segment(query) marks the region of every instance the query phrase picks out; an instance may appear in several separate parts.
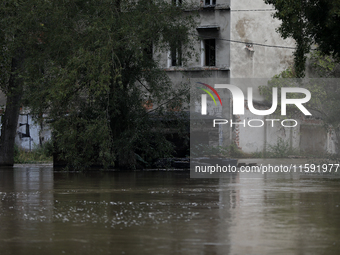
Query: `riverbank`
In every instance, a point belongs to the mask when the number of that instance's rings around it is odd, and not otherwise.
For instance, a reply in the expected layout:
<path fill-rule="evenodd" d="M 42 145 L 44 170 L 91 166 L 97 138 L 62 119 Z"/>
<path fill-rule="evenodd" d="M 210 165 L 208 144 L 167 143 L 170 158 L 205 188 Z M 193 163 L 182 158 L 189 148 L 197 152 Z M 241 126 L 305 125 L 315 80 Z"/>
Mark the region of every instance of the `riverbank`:
<path fill-rule="evenodd" d="M 307 174 L 340 176 L 340 168 L 339 164 L 340 162 L 330 161 L 328 159 L 320 158 L 239 158 L 238 161 L 237 168 L 246 167 L 251 171 L 267 169 L 271 167 L 276 167 L 278 170 L 278 172 L 282 172 L 279 167 L 288 172 L 293 173 Z M 16 163 L 14 167 L 53 167 L 53 161 L 40 161 L 36 162 L 32 161 L 27 163 Z M 167 167 L 137 169 L 134 171 L 189 171 L 189 167 L 175 167 L 170 165 Z M 119 172 L 119 169 L 112 168 L 105 170 L 98 168 L 93 168 L 86 171 L 106 171 L 115 171 Z M 183 166 L 183 161 L 179 161 L 179 166 Z M 62 170 L 62 168 L 55 168 L 59 170 Z M 121 170 L 122 172 L 127 170 Z"/>

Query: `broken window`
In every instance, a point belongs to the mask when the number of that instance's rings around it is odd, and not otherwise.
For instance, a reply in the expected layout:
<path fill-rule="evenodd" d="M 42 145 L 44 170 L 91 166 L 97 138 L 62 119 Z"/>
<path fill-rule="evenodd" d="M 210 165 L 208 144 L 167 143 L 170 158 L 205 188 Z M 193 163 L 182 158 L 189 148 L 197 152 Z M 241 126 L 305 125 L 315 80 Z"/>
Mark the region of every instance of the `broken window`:
<path fill-rule="evenodd" d="M 216 64 L 216 43 L 215 39 L 207 39 L 203 41 L 203 51 L 204 51 L 202 56 L 203 58 L 203 65 L 206 66 L 215 66 Z"/>
<path fill-rule="evenodd" d="M 216 4 L 216 0 L 205 0 L 205 6 L 215 6 Z"/>

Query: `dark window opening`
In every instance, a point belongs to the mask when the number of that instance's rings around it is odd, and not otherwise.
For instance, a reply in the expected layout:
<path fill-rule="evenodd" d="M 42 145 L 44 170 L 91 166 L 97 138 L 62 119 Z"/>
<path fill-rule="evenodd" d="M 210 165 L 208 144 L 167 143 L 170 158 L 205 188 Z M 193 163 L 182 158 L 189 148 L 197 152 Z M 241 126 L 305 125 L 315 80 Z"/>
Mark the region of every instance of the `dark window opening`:
<path fill-rule="evenodd" d="M 172 0 L 173 5 L 176 6 L 181 6 L 182 4 L 182 0 Z"/>
<path fill-rule="evenodd" d="M 204 42 L 205 66 L 215 66 L 216 64 L 216 50 L 215 39 L 206 39 L 208 40 L 204 40 Z"/>
<path fill-rule="evenodd" d="M 171 66 L 181 66 L 182 64 L 182 52 L 181 45 L 180 43 L 176 43 L 178 44 L 172 46 L 171 49 L 171 56 L 170 54 L 171 60 Z"/>
<path fill-rule="evenodd" d="M 143 53 L 144 57 L 151 60 L 153 57 L 153 44 L 151 43 L 147 43 L 143 50 Z"/>
<path fill-rule="evenodd" d="M 205 5 L 208 6 L 215 6 L 216 4 L 216 0 L 205 0 Z"/>

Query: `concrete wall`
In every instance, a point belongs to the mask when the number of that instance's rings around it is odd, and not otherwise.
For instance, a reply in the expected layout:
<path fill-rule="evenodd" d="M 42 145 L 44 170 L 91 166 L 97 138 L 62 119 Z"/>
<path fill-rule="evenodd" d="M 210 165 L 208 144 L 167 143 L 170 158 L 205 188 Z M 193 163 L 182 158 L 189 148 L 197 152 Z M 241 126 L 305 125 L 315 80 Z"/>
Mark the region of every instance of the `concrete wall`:
<path fill-rule="evenodd" d="M 44 124 L 43 127 L 42 127 L 33 121 L 32 117 L 28 114 L 20 114 L 19 116 L 17 129 L 17 133 L 15 139 L 15 144 L 20 148 L 26 150 L 33 150 L 37 148 L 39 146 L 40 142 L 43 143 L 49 141 L 51 138 L 51 131 L 48 126 L 49 125 Z M 0 116 L 0 124 L 1 120 L 2 116 Z M 28 131 L 27 129 L 27 125 L 25 124 L 28 124 Z M 1 125 L 0 126 L 0 133 L 1 131 Z"/>
<path fill-rule="evenodd" d="M 334 131 L 329 129 L 326 129 L 321 120 L 313 119 L 305 119 L 301 122 L 300 133 L 300 141 L 299 148 L 300 146 L 300 151 L 306 154 L 317 155 L 322 155 L 326 153 L 336 153 L 337 147 L 337 141 Z"/>
<path fill-rule="evenodd" d="M 196 30 L 193 38 L 194 42 L 192 46 L 194 50 L 194 57 L 183 63 L 183 65 L 179 67 L 173 67 L 169 65 L 169 52 L 156 49 L 154 49 L 154 56 L 158 61 L 160 66 L 168 71 L 185 71 L 188 69 L 193 69 L 201 71 L 208 70 L 202 65 L 201 56 L 203 52 L 201 45 L 201 40 L 205 38 L 216 38 L 216 66 L 209 69 L 217 71 L 221 69 L 224 71 L 228 70 L 230 65 L 230 43 L 224 39 L 230 40 L 230 12 L 229 10 L 230 0 L 218 0 L 214 9 L 204 8 L 204 1 L 199 0 L 195 0 L 194 3 L 200 6 L 197 28 L 208 26 L 217 26 L 219 30 L 209 28 Z"/>
<path fill-rule="evenodd" d="M 230 42 L 230 77 L 231 84 L 236 85 L 247 95 L 246 88 L 253 87 L 254 97 L 254 101 L 262 102 L 263 99 L 258 90 L 258 86 L 266 85 L 268 79 L 281 72 L 293 64 L 293 49 L 289 49 L 269 46 L 295 47 L 295 43 L 293 39 L 288 39 L 284 40 L 275 30 L 280 25 L 280 21 L 273 19 L 272 15 L 274 11 L 272 6 L 265 4 L 263 0 L 232 0 L 230 14 L 230 39 L 237 42 Z M 334 136 L 323 128 L 320 123 L 308 123 L 302 118 L 296 119 L 299 123 L 295 128 L 285 128 L 276 123 L 274 127 L 270 127 L 271 123 L 267 123 L 264 127 L 255 128 L 243 127 L 243 125 L 233 128 L 233 138 L 239 147 L 245 152 L 262 152 L 270 150 L 271 146 L 275 146 L 279 138 L 288 143 L 293 150 L 308 154 L 323 154 L 327 152 L 335 152 L 336 146 Z M 251 114 L 247 109 L 245 115 L 239 117 L 238 121 L 241 122 L 251 119 L 264 119 L 264 117 Z M 241 78 L 264 78 L 249 80 Z M 247 42 L 250 47 L 245 46 Z"/>
<path fill-rule="evenodd" d="M 199 56 L 203 53 L 199 39 L 193 44 L 197 57 L 178 67 L 169 67 L 168 52 L 158 52 L 161 66 L 167 71 L 170 78 L 176 84 L 183 82 L 204 82 L 211 85 L 225 83 L 229 83 L 235 85 L 241 89 L 247 101 L 247 87 L 253 87 L 253 101 L 259 103 L 256 107 L 262 104 L 263 98 L 259 93 L 258 87 L 266 84 L 274 75 L 278 74 L 293 64 L 293 55 L 295 44 L 294 40 L 290 39 L 285 40 L 275 31 L 281 23 L 272 17 L 274 10 L 272 6 L 265 4 L 263 0 L 216 0 L 216 7 L 211 9 L 203 8 L 204 1 L 198 0 L 194 2 L 200 4 L 199 21 L 197 33 L 200 38 L 216 38 L 216 67 L 204 67 Z M 271 122 L 266 122 L 265 118 L 272 118 L 268 116 L 264 117 L 253 115 L 248 109 L 243 116 L 232 116 L 232 100 L 228 95 L 229 101 L 223 103 L 223 109 L 216 113 L 213 105 L 209 108 L 210 114 L 220 118 L 237 120 L 241 123 L 247 122 L 251 119 L 262 119 L 266 124 L 262 127 L 256 128 L 240 125 L 236 125 L 231 128 L 227 125 L 222 125 L 223 139 L 221 145 L 229 145 L 233 140 L 246 153 L 270 151 L 271 146 L 275 146 L 280 139 L 294 150 L 309 153 L 323 153 L 327 151 L 334 151 L 335 145 L 333 136 L 319 127 L 307 126 L 303 119 L 298 119 L 298 125 L 293 128 L 283 127 L 278 121 L 273 128 Z M 219 30 L 201 28 L 218 27 Z M 310 135 L 316 138 L 310 140 Z"/>
<path fill-rule="evenodd" d="M 286 145 L 293 151 L 299 152 L 300 140 L 300 121 L 297 119 L 298 123 L 296 127 L 285 127 L 285 126 L 294 125 L 290 122 L 284 122 L 284 127 L 281 123 L 282 119 L 281 121 L 277 116 L 259 116 L 253 114 L 247 109 L 244 116 L 238 118 L 238 123 L 240 123 L 233 128 L 233 134 L 235 138 L 236 144 L 241 150 L 247 153 L 251 153 L 255 152 L 266 153 L 271 151 L 273 147 L 277 146 L 278 142 Z M 252 127 L 248 127 L 251 125 Z"/>
<path fill-rule="evenodd" d="M 45 124 L 42 126 L 34 122 L 35 121 L 31 118 L 33 117 L 28 114 L 21 114 L 19 117 L 18 123 L 17 134 L 15 139 L 15 143 L 19 146 L 17 147 L 27 150 L 33 150 L 39 146 L 40 142 L 43 143 L 51 139 L 51 131 L 48 126 L 48 125 Z M 26 126 L 27 122 L 29 126 L 29 137 L 25 136 L 27 135 L 26 130 Z M 22 124 L 24 125 L 19 125 Z"/>
<path fill-rule="evenodd" d="M 293 39 L 283 40 L 275 30 L 279 26 L 280 22 L 272 17 L 273 11 L 273 6 L 265 4 L 263 0 L 232 0 L 231 3 L 230 20 L 231 40 L 250 43 L 256 43 L 266 45 L 292 47 L 296 47 Z M 230 56 L 231 78 L 269 78 L 281 72 L 294 62 L 292 56 L 293 50 L 289 49 L 277 48 L 253 45 L 252 51 L 248 50 L 245 43 L 231 42 L 230 51 Z"/>

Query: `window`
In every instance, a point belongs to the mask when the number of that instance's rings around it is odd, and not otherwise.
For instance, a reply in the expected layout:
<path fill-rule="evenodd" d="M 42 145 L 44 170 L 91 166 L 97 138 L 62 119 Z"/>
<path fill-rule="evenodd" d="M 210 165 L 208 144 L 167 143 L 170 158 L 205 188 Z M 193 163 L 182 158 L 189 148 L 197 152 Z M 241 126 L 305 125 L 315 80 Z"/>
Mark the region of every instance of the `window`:
<path fill-rule="evenodd" d="M 176 6 L 181 6 L 182 4 L 182 0 L 172 0 L 173 5 Z"/>
<path fill-rule="evenodd" d="M 205 66 L 215 66 L 216 64 L 216 44 L 215 39 L 207 39 L 202 41 L 202 65 Z"/>
<path fill-rule="evenodd" d="M 215 6 L 216 4 L 216 0 L 205 0 L 205 6 Z"/>
<path fill-rule="evenodd" d="M 172 45 L 170 48 L 170 65 L 168 66 L 181 66 L 182 64 L 182 49 L 181 44 L 180 42 L 176 42 L 178 43 Z"/>
<path fill-rule="evenodd" d="M 153 58 L 153 46 L 152 42 L 147 42 L 149 43 L 145 43 L 145 47 L 143 49 L 143 54 L 146 59 L 152 60 Z"/>

